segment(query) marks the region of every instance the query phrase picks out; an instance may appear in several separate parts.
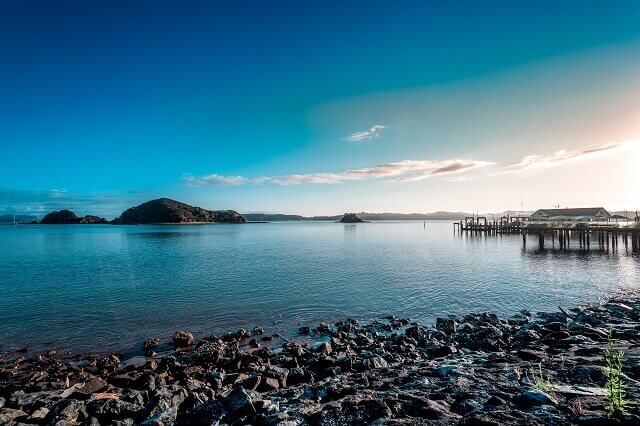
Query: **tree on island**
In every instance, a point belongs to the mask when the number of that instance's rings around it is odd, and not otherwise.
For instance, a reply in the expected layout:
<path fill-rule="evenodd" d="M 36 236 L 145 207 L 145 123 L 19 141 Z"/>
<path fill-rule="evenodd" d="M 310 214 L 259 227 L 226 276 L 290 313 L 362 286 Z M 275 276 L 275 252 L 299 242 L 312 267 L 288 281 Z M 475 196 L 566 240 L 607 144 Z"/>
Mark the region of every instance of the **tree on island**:
<path fill-rule="evenodd" d="M 359 223 L 364 222 L 363 220 L 358 217 L 355 213 L 345 213 L 339 222 L 342 223 Z"/>

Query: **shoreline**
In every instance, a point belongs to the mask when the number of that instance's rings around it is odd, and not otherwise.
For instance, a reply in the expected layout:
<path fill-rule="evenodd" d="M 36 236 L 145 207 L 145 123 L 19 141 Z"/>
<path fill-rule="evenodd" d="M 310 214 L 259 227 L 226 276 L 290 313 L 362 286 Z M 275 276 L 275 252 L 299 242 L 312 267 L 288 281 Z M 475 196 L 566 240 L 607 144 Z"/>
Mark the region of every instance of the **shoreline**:
<path fill-rule="evenodd" d="M 174 334 L 175 350 L 165 346 L 159 355 L 158 339 L 148 339 L 143 343 L 147 357 L 135 357 L 125 361 L 114 355 L 95 357 L 84 355 L 61 358 L 54 352 L 26 358 L 18 353 L 0 355 L 0 424 L 22 423 L 33 424 L 114 424 L 244 424 L 386 424 L 551 424 L 639 424 L 640 376 L 640 294 L 616 297 L 604 303 L 536 315 L 524 311 L 507 320 L 487 313 L 437 319 L 435 329 L 394 317 L 361 325 L 353 320 L 300 328 L 300 337 L 293 340 L 265 335 L 261 329 L 205 337 L 196 342 L 188 331 Z M 625 350 L 623 370 L 628 402 L 626 415 L 612 420 L 605 412 L 605 356 L 611 326 L 616 349 Z"/>

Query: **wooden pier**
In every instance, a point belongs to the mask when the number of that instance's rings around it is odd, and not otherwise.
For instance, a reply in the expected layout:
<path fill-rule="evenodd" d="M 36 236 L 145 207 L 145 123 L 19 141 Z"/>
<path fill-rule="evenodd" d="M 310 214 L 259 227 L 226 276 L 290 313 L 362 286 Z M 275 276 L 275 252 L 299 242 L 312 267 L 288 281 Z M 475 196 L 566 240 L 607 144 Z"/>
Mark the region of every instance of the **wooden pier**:
<path fill-rule="evenodd" d="M 476 233 L 499 234 L 509 234 L 520 233 L 525 222 L 525 217 L 521 216 L 501 217 L 500 220 L 493 220 L 489 221 L 485 216 L 471 216 L 470 217 L 466 217 L 464 221 L 454 222 L 454 231 Z"/>
<path fill-rule="evenodd" d="M 616 251 L 622 247 L 626 251 L 640 254 L 640 226 L 619 226 L 615 224 L 567 223 L 560 224 L 536 223 L 531 223 L 520 217 L 497 221 L 489 221 L 484 217 L 468 217 L 464 221 L 454 222 L 454 232 L 476 234 L 521 234 L 524 249 L 530 237 L 537 239 L 537 245 L 540 250 L 550 247 L 566 251 L 572 247 L 582 250 L 588 250 L 592 247 L 607 251 L 611 250 Z"/>
<path fill-rule="evenodd" d="M 536 224 L 523 226 L 521 231 L 523 240 L 523 246 L 526 247 L 528 236 L 530 235 L 538 239 L 538 249 L 545 249 L 545 244 L 550 238 L 552 247 L 556 248 L 556 239 L 559 250 L 566 250 L 570 248 L 573 243 L 576 248 L 583 250 L 589 250 L 592 246 L 599 249 L 610 250 L 616 251 L 622 247 L 627 251 L 631 250 L 632 253 L 640 253 L 640 228 L 634 227 L 622 227 L 607 225 L 598 225 L 578 224 L 572 227 L 560 226 L 543 226 Z"/>

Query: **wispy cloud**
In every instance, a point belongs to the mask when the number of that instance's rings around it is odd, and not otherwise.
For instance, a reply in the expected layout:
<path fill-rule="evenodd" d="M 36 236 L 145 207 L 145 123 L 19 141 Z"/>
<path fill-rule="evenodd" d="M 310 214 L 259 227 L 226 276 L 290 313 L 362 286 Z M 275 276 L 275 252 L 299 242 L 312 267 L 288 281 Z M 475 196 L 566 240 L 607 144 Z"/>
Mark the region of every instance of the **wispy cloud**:
<path fill-rule="evenodd" d="M 546 156 L 538 155 L 528 155 L 522 158 L 520 162 L 505 167 L 501 170 L 497 171 L 492 175 L 497 175 L 522 172 L 530 170 L 543 169 L 559 166 L 567 163 L 588 158 L 621 149 L 627 145 L 626 143 L 611 143 L 577 149 L 578 150 L 560 150 L 551 155 Z"/>
<path fill-rule="evenodd" d="M 222 186 L 249 184 L 271 184 L 285 186 L 304 184 L 335 184 L 347 181 L 355 181 L 377 179 L 386 179 L 390 182 L 407 182 L 418 181 L 436 176 L 456 173 L 487 166 L 494 164 L 486 161 L 453 159 L 455 160 L 432 161 L 428 160 L 408 160 L 337 172 L 324 172 L 286 175 L 282 176 L 264 176 L 251 179 L 239 176 L 223 176 L 216 174 L 207 175 L 199 177 L 187 176 L 183 179 L 187 185 L 201 186 L 209 185 Z"/>
<path fill-rule="evenodd" d="M 516 164 L 499 165 L 496 162 L 470 159 L 430 160 L 407 160 L 335 172 L 321 172 L 283 175 L 279 176 L 266 176 L 251 178 L 240 176 L 225 176 L 217 174 L 213 174 L 196 177 L 187 174 L 183 179 L 186 184 L 192 186 L 220 186 L 261 185 L 270 184 L 282 186 L 287 186 L 305 184 L 337 184 L 349 181 L 378 180 L 397 183 L 416 182 L 438 176 L 455 176 L 447 177 L 447 181 L 456 182 L 475 180 L 484 176 L 491 176 L 522 172 L 528 170 L 556 167 L 570 162 L 603 154 L 617 150 L 627 145 L 627 143 L 616 143 L 587 147 L 575 150 L 562 150 L 548 156 L 538 155 L 529 155 L 524 157 Z M 478 169 L 489 169 L 484 174 Z M 479 172 L 471 174 L 465 173 L 473 170 Z"/>
<path fill-rule="evenodd" d="M 486 167 L 494 165 L 495 163 L 486 161 L 470 160 L 460 160 L 456 159 L 447 161 L 433 169 L 428 169 L 415 175 L 405 177 L 395 180 L 397 182 L 411 182 L 418 181 L 430 178 L 434 176 L 459 173 L 474 169 Z"/>
<path fill-rule="evenodd" d="M 375 124 L 367 130 L 353 133 L 347 137 L 343 138 L 344 141 L 353 142 L 360 142 L 371 139 L 375 137 L 379 136 L 381 130 L 385 129 L 387 127 L 379 124 Z"/>
<path fill-rule="evenodd" d="M 210 174 L 204 176 L 198 177 L 194 177 L 190 175 L 187 175 L 183 178 L 186 183 L 191 186 L 213 185 L 216 186 L 236 186 L 246 184 L 248 180 L 241 176 L 224 176 L 217 174 Z"/>

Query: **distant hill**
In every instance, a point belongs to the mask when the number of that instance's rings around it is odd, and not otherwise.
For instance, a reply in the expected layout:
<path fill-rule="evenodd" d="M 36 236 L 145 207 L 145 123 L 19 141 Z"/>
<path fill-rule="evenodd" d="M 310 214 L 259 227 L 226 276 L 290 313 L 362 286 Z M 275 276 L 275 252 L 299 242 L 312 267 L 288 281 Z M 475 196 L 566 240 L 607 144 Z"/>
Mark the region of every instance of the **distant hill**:
<path fill-rule="evenodd" d="M 471 215 L 471 213 L 455 212 L 451 212 L 439 211 L 441 212 L 427 213 L 369 213 L 365 212 L 357 213 L 358 217 L 364 220 L 458 220 L 462 220 L 466 217 Z M 329 216 L 308 216 L 279 214 L 257 213 L 246 213 L 242 215 L 249 221 L 337 221 L 341 219 L 343 215 Z"/>
<path fill-rule="evenodd" d="M 15 215 L 15 222 L 29 223 L 34 221 L 38 221 L 36 216 L 26 215 Z M 14 221 L 14 215 L 12 214 L 2 214 L 4 215 L 0 215 L 0 223 L 13 223 Z"/>
<path fill-rule="evenodd" d="M 224 210 L 212 211 L 166 198 L 162 198 L 146 202 L 138 206 L 130 208 L 125 211 L 116 219 L 111 223 L 118 224 L 155 224 L 178 223 L 244 223 L 245 219 L 242 215 L 232 210 Z"/>

